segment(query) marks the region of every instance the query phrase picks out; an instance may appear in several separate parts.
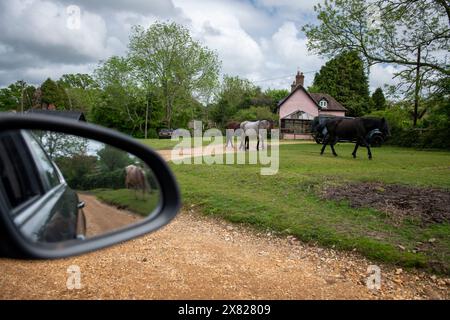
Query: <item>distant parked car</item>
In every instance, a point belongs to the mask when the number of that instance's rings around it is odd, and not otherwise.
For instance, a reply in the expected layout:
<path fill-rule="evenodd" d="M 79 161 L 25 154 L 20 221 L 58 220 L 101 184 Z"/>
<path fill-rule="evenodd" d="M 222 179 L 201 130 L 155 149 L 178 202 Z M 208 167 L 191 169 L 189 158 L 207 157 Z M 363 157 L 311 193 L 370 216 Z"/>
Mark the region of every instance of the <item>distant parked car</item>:
<path fill-rule="evenodd" d="M 312 124 L 312 135 L 317 144 L 322 144 L 327 134 L 326 124 L 329 120 L 337 118 L 337 116 L 326 116 L 322 115 L 314 118 Z M 386 137 L 385 138 L 383 134 L 379 129 L 374 129 L 367 134 L 366 139 L 372 147 L 377 147 L 381 146 L 384 142 Z M 339 139 L 339 142 L 355 142 L 342 139 Z M 338 117 L 341 118 L 353 119 L 353 117 Z"/>
<path fill-rule="evenodd" d="M 161 139 L 169 139 L 171 138 L 174 131 L 173 129 L 169 129 L 166 128 L 159 130 L 158 135 L 160 140 Z"/>

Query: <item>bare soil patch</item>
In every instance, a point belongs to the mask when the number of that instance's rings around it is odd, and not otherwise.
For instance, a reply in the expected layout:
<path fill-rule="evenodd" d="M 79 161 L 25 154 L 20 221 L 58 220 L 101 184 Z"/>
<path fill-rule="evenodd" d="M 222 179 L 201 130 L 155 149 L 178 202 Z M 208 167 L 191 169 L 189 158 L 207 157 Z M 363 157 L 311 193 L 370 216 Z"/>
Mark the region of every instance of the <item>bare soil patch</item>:
<path fill-rule="evenodd" d="M 322 195 L 325 199 L 332 200 L 345 200 L 349 201 L 350 206 L 356 208 L 365 207 L 374 208 L 386 213 L 391 220 L 396 223 L 401 222 L 406 218 L 419 221 L 423 226 L 432 223 L 439 223 L 450 222 L 450 192 L 445 190 L 430 188 L 422 188 L 400 185 L 386 185 L 379 183 L 352 183 L 338 186 L 329 186 L 323 189 Z"/>

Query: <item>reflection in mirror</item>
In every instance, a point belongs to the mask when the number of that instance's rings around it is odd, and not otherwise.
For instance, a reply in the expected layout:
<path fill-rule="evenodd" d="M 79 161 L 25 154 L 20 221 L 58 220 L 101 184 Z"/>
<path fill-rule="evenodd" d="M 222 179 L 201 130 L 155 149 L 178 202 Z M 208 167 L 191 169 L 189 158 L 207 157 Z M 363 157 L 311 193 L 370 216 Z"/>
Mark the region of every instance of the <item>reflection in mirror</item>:
<path fill-rule="evenodd" d="M 36 242 L 58 242 L 76 239 L 80 240 L 109 233 L 139 222 L 148 217 L 157 210 L 161 199 L 160 189 L 152 171 L 142 160 L 129 153 L 98 141 L 51 131 L 30 131 L 21 130 L 0 134 L 0 202 L 6 203 L 14 222 L 25 237 Z"/>

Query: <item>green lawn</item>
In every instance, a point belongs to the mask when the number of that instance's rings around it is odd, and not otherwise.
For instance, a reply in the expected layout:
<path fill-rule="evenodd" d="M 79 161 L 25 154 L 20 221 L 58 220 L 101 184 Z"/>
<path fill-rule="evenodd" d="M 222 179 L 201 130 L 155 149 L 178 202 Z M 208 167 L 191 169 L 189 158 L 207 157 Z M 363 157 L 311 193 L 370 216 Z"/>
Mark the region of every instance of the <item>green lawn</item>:
<path fill-rule="evenodd" d="M 142 193 L 135 194 L 134 190 L 124 189 L 96 189 L 94 190 L 89 190 L 89 193 L 93 194 L 100 200 L 104 202 L 121 208 L 126 209 L 135 213 L 145 216 L 149 215 L 156 207 L 158 203 L 159 199 L 159 194 L 156 192 L 152 192 L 150 195 L 146 193 L 145 199 L 142 195 Z"/>
<path fill-rule="evenodd" d="M 220 216 L 232 222 L 250 224 L 263 229 L 267 228 L 287 234 L 292 234 L 303 240 L 348 250 L 355 249 L 370 258 L 407 267 L 428 267 L 436 262 L 448 272 L 450 268 L 450 224 L 434 224 L 424 227 L 408 220 L 397 227 L 387 220 L 386 215 L 373 209 L 352 209 L 346 202 L 327 201 L 320 199 L 316 192 L 325 184 L 336 184 L 361 181 L 371 181 L 419 186 L 429 186 L 450 189 L 450 153 L 442 151 L 420 151 L 409 149 L 384 146 L 372 150 L 374 159 L 369 162 L 365 148 L 360 149 L 357 160 L 350 157 L 354 146 L 350 144 L 340 144 L 335 148 L 340 157 L 333 157 L 328 148 L 324 156 L 319 156 L 320 146 L 312 143 L 311 144 L 286 144 L 280 146 L 280 168 L 278 174 L 271 176 L 261 176 L 259 165 L 171 165 L 180 184 L 184 203 L 200 206 L 204 214 Z M 431 249 L 425 252 L 413 253 L 411 251 L 419 241 L 426 242 L 431 238 L 436 238 Z M 399 245 L 407 249 L 402 250 Z"/>

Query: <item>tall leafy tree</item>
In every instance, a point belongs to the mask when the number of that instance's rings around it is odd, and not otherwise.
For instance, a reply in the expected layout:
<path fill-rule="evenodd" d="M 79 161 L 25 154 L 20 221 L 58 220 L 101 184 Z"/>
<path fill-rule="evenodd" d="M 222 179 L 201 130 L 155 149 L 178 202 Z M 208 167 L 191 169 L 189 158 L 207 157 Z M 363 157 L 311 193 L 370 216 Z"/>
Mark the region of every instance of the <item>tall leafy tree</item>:
<path fill-rule="evenodd" d="M 450 38 L 450 7 L 447 0 L 377 0 L 373 1 L 355 0 L 331 0 L 315 7 L 320 25 L 307 24 L 303 28 L 308 38 L 308 49 L 323 55 L 334 56 L 344 51 L 351 50 L 356 50 L 364 57 L 368 65 L 380 63 L 391 64 L 398 68 L 397 77 L 401 80 L 398 89 L 402 94 L 414 100 L 414 126 L 420 115 L 419 102 L 425 88 L 432 92 L 441 78 L 447 78 L 450 74 L 449 56 Z"/>
<path fill-rule="evenodd" d="M 142 136 L 144 129 L 145 114 L 146 96 L 144 91 L 139 85 L 133 72 L 133 68 L 128 59 L 121 57 L 114 56 L 101 64 L 95 71 L 95 78 L 102 90 L 100 101 L 92 110 L 91 117 L 93 121 L 102 125 L 137 136 Z"/>
<path fill-rule="evenodd" d="M 98 84 L 92 76 L 87 74 L 65 74 L 57 81 L 57 85 L 62 88 L 67 96 L 67 100 L 69 109 L 73 110 L 77 110 L 85 112 L 89 114 L 94 105 L 98 103 L 99 95 L 99 88 Z"/>
<path fill-rule="evenodd" d="M 289 95 L 289 91 L 285 89 L 268 89 L 263 93 L 267 96 L 272 100 L 272 104 L 271 111 L 275 113 L 279 102 L 285 98 Z"/>
<path fill-rule="evenodd" d="M 134 27 L 130 38 L 129 49 L 129 58 L 143 87 L 148 91 L 156 92 L 165 109 L 165 119 L 167 126 L 172 127 L 173 113 L 185 107 L 185 101 L 189 102 L 190 98 L 204 99 L 209 96 L 218 83 L 218 76 L 220 64 L 216 53 L 203 46 L 192 38 L 186 28 L 176 23 L 156 22 L 147 29 L 140 26 Z"/>
<path fill-rule="evenodd" d="M 5 88 L 0 89 L 0 111 L 13 111 L 11 110 L 20 111 L 25 111 L 31 108 L 32 104 L 32 99 L 35 88 L 24 81 L 23 80 L 19 80 Z"/>
<path fill-rule="evenodd" d="M 386 106 L 386 100 L 382 89 L 381 88 L 377 88 L 372 95 L 371 98 L 374 110 L 384 110 Z"/>
<path fill-rule="evenodd" d="M 340 54 L 326 63 L 315 76 L 313 86 L 308 89 L 312 92 L 320 92 L 329 94 L 342 104 L 349 110 L 347 115 L 354 116 L 360 116 L 369 111 L 369 89 L 368 78 L 366 74 L 363 62 L 356 51 L 349 51 Z"/>
<path fill-rule="evenodd" d="M 43 82 L 40 88 L 42 96 L 41 97 L 41 103 L 47 105 L 54 104 L 57 109 L 69 109 L 69 103 L 67 95 L 63 87 L 59 86 L 56 82 L 49 78 Z"/>
<path fill-rule="evenodd" d="M 216 95 L 216 103 L 211 108 L 210 114 L 213 121 L 218 125 L 223 127 L 226 123 L 232 119 L 234 114 L 240 110 L 246 109 L 255 104 L 260 104 L 262 97 L 263 99 L 261 89 L 248 80 L 247 79 L 243 79 L 237 76 L 233 76 L 225 75 L 219 90 Z"/>

